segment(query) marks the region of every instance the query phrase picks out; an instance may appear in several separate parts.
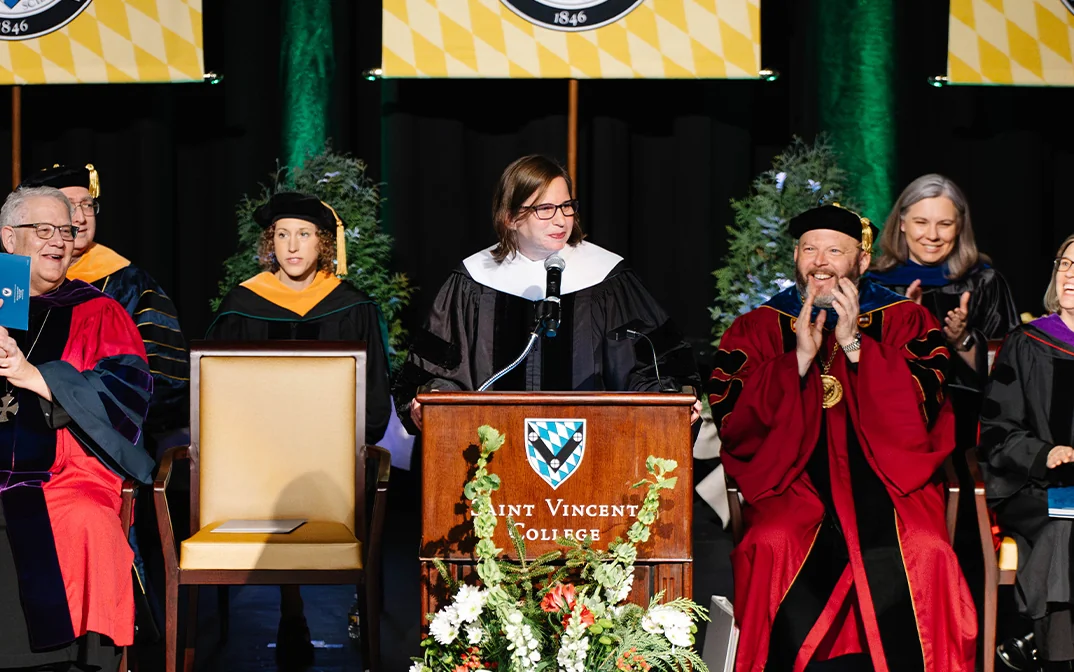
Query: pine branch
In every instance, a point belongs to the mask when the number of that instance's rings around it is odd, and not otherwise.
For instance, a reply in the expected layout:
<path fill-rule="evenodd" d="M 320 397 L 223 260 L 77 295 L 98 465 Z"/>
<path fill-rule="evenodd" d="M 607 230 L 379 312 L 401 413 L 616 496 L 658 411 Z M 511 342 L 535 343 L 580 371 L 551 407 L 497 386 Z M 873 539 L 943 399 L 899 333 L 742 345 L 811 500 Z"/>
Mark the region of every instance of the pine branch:
<path fill-rule="evenodd" d="M 778 292 L 794 284 L 793 241 L 786 230 L 790 219 L 811 208 L 836 202 L 852 208 L 857 207 L 846 193 L 846 174 L 838 167 L 838 156 L 822 135 L 810 145 L 798 138 L 773 161 L 773 167 L 756 178 L 747 197 L 730 202 L 735 216 L 734 224 L 728 228 L 728 249 L 719 268 L 713 274 L 716 280 L 716 300 L 709 313 L 713 321 L 714 346 L 736 317 L 760 306 Z"/>

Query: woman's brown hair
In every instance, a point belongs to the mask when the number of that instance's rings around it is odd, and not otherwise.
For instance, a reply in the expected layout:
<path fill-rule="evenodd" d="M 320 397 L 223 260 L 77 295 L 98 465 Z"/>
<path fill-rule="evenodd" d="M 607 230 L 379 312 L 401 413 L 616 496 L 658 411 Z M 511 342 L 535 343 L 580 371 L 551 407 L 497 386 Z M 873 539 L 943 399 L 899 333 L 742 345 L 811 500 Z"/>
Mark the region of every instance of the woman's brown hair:
<path fill-rule="evenodd" d="M 330 233 L 311 223 L 316 232 L 318 243 L 318 255 L 316 267 L 317 272 L 333 272 L 336 252 L 335 233 Z M 264 229 L 260 237 L 258 249 L 258 261 L 263 271 L 275 273 L 281 268 L 275 254 L 274 238 L 275 234 L 275 222 Z"/>
<path fill-rule="evenodd" d="M 1053 262 L 1053 269 L 1050 282 L 1046 291 L 1044 298 L 1044 305 L 1048 313 L 1058 313 L 1060 309 L 1057 284 L 1058 266 L 1058 260 L 1074 242 L 1074 234 L 1066 238 L 1061 245 L 1056 255 L 1056 261 Z"/>
<path fill-rule="evenodd" d="M 523 204 L 532 196 L 536 196 L 535 202 L 541 198 L 556 178 L 562 178 L 566 183 L 569 195 L 574 198 L 572 181 L 566 170 L 556 162 L 541 155 L 529 155 L 516 160 L 505 169 L 498 182 L 492 205 L 493 224 L 499 243 L 492 251 L 493 258 L 499 263 L 518 251 L 516 231 L 511 225 L 529 212 L 523 210 Z M 574 246 L 581 242 L 584 237 L 577 209 L 573 217 L 573 226 L 566 244 Z"/>
<path fill-rule="evenodd" d="M 990 263 L 989 258 L 978 250 L 976 243 L 967 199 L 959 187 L 947 177 L 936 173 L 924 175 L 916 179 L 905 188 L 886 219 L 880 238 L 880 246 L 883 251 L 882 256 L 874 257 L 871 270 L 884 273 L 909 260 L 909 250 L 901 224 L 902 219 L 913 205 L 923 200 L 942 196 L 948 198 L 956 208 L 958 233 L 954 249 L 944 261 L 948 267 L 949 279 L 958 279 L 981 263 Z"/>

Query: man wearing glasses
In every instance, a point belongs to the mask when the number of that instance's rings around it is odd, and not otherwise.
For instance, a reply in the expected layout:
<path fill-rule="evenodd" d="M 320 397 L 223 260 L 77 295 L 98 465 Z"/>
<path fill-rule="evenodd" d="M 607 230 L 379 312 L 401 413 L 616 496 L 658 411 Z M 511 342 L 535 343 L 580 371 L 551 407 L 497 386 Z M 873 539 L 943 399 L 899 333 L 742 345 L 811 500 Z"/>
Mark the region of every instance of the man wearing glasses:
<path fill-rule="evenodd" d="M 117 670 L 123 647 L 133 642 L 135 611 L 131 569 L 133 554 L 119 516 L 123 480 L 151 483 L 154 461 L 143 449 L 142 428 L 153 384 L 140 335 L 124 307 L 85 283 L 65 279 L 79 229 L 71 223 L 71 206 L 66 196 L 54 188 L 22 188 L 8 196 L 0 211 L 0 236 L 5 252 L 30 258 L 29 316 L 27 330 L 0 329 L 0 669 L 86 669 Z"/>
<path fill-rule="evenodd" d="M 59 189 L 72 205 L 72 223 L 77 229 L 70 266 L 66 273 L 68 279 L 89 283 L 117 301 L 133 319 L 143 341 L 153 382 L 148 414 L 144 424 L 145 450 L 157 460 L 167 448 L 187 441 L 186 429 L 189 423 L 189 361 L 188 352 L 173 302 L 152 276 L 110 248 L 95 241 L 100 191 L 99 174 L 92 164 L 67 166 L 58 165 L 37 172 L 24 179 L 19 189 L 44 185 Z M 140 615 L 154 614 L 158 623 L 162 617 L 157 596 L 162 590 L 162 570 L 157 563 L 150 563 L 147 569 L 144 559 L 161 557 L 152 498 L 147 492 L 137 498 L 136 525 L 131 534 L 141 581 L 147 592 L 138 594 Z M 142 633 L 152 640 L 157 629 L 155 623 L 140 620 Z"/>
<path fill-rule="evenodd" d="M 99 174 L 91 163 L 84 166 L 54 166 L 31 175 L 22 182 L 20 188 L 45 185 L 57 188 L 68 198 L 73 207 L 72 224 L 78 227 L 78 234 L 74 242 L 73 260 L 67 274 L 68 279 L 84 281 L 96 287 L 119 302 L 133 318 L 142 336 L 154 381 L 153 394 L 145 430 L 152 443 L 146 447 L 155 453 L 165 446 L 155 445 L 164 441 L 167 435 L 186 427 L 188 423 L 189 383 L 189 362 L 187 348 L 172 300 L 149 274 L 110 248 L 95 241 L 100 191 Z"/>

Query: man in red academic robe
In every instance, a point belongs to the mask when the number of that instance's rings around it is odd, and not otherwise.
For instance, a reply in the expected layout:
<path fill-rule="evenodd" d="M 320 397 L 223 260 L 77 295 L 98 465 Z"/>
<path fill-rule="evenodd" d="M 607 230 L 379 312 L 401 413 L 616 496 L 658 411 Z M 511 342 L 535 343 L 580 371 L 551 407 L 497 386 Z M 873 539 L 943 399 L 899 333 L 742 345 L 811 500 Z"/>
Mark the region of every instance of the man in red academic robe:
<path fill-rule="evenodd" d="M 0 669 L 117 671 L 123 650 L 134 638 L 133 554 L 120 513 L 123 480 L 151 483 L 154 463 L 144 448 L 143 425 L 154 385 L 142 341 L 133 320 L 118 303 L 84 282 L 65 279 L 78 230 L 71 222 L 71 205 L 63 193 L 50 187 L 26 188 L 9 195 L 0 211 L 0 239 L 4 252 L 29 258 L 29 286 L 0 296 L 16 305 L 24 288 L 29 291 L 27 329 L 0 330 Z"/>
<path fill-rule="evenodd" d="M 938 321 L 922 307 L 860 277 L 869 266 L 875 229 L 867 220 L 839 206 L 823 206 L 791 220 L 790 231 L 795 238 L 796 282 L 763 306 L 737 319 L 723 337 L 708 391 L 722 442 L 722 458 L 727 474 L 737 481 L 745 500 L 745 536 L 731 554 L 735 581 L 735 616 L 740 629 L 736 671 L 803 671 L 810 663 L 840 658 L 880 672 L 921 670 L 951 672 L 974 670 L 976 619 L 973 603 L 947 536 L 944 517 L 944 491 L 935 474 L 954 447 L 953 415 L 942 390 L 949 357 Z"/>

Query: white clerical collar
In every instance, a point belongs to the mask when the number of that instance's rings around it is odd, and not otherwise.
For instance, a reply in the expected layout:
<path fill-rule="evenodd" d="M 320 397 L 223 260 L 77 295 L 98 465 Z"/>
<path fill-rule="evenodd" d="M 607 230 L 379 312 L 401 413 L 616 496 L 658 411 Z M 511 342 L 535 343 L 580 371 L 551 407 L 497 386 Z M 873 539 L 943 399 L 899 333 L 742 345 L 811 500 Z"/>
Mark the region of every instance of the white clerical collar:
<path fill-rule="evenodd" d="M 544 268 L 544 261 L 533 261 L 518 253 L 509 256 L 499 263 L 492 256 L 493 246 L 468 257 L 463 262 L 464 266 L 476 282 L 501 292 L 536 301 L 544 298 L 547 274 Z M 617 264 L 622 261 L 622 257 L 596 245 L 584 241 L 576 246 L 567 246 L 558 253 L 566 263 L 562 276 L 561 295 L 567 295 L 598 284 L 603 281 Z"/>

